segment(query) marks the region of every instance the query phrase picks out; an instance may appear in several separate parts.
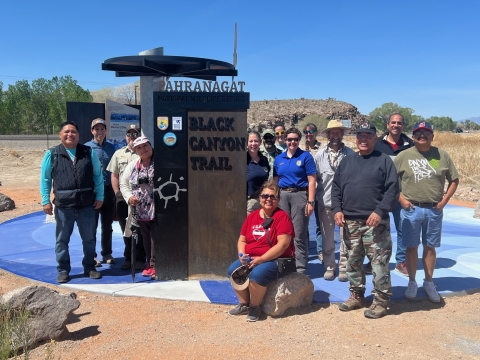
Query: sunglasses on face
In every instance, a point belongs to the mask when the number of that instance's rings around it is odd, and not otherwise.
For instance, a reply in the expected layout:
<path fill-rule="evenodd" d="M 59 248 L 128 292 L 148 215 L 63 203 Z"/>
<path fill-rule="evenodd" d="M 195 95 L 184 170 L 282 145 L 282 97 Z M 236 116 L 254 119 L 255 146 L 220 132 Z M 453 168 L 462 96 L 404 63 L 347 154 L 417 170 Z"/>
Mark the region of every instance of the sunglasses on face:
<path fill-rule="evenodd" d="M 295 142 L 299 142 L 299 138 L 298 137 L 296 138 L 286 138 L 287 143 L 288 142 L 293 142 L 291 141 Z"/>
<path fill-rule="evenodd" d="M 266 135 L 262 138 L 265 140 L 273 140 L 274 138 L 274 137 L 270 135 Z"/>
<path fill-rule="evenodd" d="M 360 133 L 355 136 L 359 139 L 371 139 L 373 136 L 373 134 L 369 133 Z"/>
<path fill-rule="evenodd" d="M 311 129 L 309 130 L 305 130 L 302 132 L 306 135 L 310 134 L 313 135 L 316 131 Z"/>
<path fill-rule="evenodd" d="M 130 138 L 136 138 L 140 135 L 137 133 L 127 133 L 126 136 Z"/>
<path fill-rule="evenodd" d="M 285 132 L 285 130 L 280 131 L 276 132 L 275 133 L 276 136 L 280 136 L 284 134 Z"/>
<path fill-rule="evenodd" d="M 262 195 L 258 196 L 264 200 L 270 199 L 271 200 L 275 200 L 279 199 L 275 196 L 277 195 L 269 194 L 260 194 Z"/>

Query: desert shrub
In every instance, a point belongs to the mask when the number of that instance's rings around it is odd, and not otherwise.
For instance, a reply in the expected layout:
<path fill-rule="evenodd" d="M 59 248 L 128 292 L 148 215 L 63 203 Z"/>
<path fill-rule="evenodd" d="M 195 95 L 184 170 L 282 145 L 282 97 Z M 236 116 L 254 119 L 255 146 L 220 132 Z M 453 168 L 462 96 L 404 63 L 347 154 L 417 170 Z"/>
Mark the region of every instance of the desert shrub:
<path fill-rule="evenodd" d="M 29 341 L 33 335 L 32 332 L 33 330 L 28 322 L 31 313 L 27 310 L 18 310 L 16 311 L 9 309 L 4 305 L 0 305 L 0 360 L 7 359 L 11 357 L 17 358 L 21 352 L 26 360 L 29 358 L 29 352 L 28 345 Z"/>
<path fill-rule="evenodd" d="M 328 123 L 329 120 L 317 114 L 311 114 L 306 116 L 301 120 L 299 121 L 296 127 L 302 131 L 304 127 L 307 123 L 311 123 L 317 126 L 318 132 L 319 133 L 327 127 Z"/>

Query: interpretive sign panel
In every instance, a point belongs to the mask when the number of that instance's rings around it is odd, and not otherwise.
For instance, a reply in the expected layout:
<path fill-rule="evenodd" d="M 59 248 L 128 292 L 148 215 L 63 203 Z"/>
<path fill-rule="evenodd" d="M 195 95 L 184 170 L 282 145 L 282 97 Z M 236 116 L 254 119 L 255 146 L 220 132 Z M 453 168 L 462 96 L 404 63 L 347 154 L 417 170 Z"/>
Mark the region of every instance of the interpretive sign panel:
<path fill-rule="evenodd" d="M 156 203 L 155 242 L 156 250 L 156 273 L 158 279 L 187 279 L 225 277 L 227 267 L 237 256 L 237 239 L 246 214 L 246 152 L 247 110 L 249 106 L 249 93 L 214 93 L 154 92 L 154 102 L 155 140 L 154 144 Z"/>

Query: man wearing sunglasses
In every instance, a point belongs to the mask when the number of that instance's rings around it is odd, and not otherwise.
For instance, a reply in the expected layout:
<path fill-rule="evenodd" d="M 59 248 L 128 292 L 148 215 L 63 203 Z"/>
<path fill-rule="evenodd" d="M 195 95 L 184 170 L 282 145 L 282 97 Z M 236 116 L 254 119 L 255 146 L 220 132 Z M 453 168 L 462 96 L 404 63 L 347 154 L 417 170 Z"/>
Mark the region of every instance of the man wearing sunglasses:
<path fill-rule="evenodd" d="M 348 155 L 340 162 L 335 172 L 332 187 L 332 208 L 336 224 L 343 229 L 345 246 L 348 251 L 348 257 L 346 271 L 350 284 L 351 296 L 347 301 L 339 305 L 339 310 L 348 311 L 364 307 L 366 304 L 364 295 L 366 286 L 366 281 L 363 265 L 365 254 L 372 263 L 373 273 L 373 289 L 374 299 L 371 307 L 364 312 L 364 316 L 368 318 L 379 318 L 386 315 L 388 302 L 392 294 L 389 265 L 392 249 L 389 213 L 398 202 L 399 190 L 396 169 L 390 157 L 374 149 L 375 143 L 377 139 L 375 126 L 369 122 L 365 122 L 356 129 L 356 144 L 360 152 Z"/>
<path fill-rule="evenodd" d="M 432 279 L 436 260 L 436 252 L 435 248 L 440 246 L 442 229 L 443 209 L 456 191 L 459 181 L 459 175 L 448 153 L 431 145 L 434 138 L 433 129 L 429 122 L 421 122 L 414 125 L 413 136 L 415 146 L 399 154 L 395 159 L 395 164 L 401 184 L 401 191 L 399 201 L 402 207 L 401 213 L 402 221 L 402 235 L 403 244 L 406 248 L 406 262 L 409 279 L 408 286 L 405 293 L 405 297 L 412 300 L 416 298 L 417 291 L 416 274 L 418 263 L 418 247 L 422 237 L 423 251 L 422 261 L 425 275 L 423 287 L 430 301 L 437 303 L 441 301 Z M 449 182 L 445 193 L 445 180 Z"/>
<path fill-rule="evenodd" d="M 126 167 L 131 161 L 139 158 L 133 147 L 134 140 L 141 135 L 140 128 L 135 124 L 129 124 L 126 129 L 126 136 L 127 146 L 124 147 L 116 151 L 111 160 L 107 168 L 107 170 L 111 172 L 111 182 L 113 190 L 115 194 L 116 202 L 116 208 L 118 220 L 123 234 L 125 232 L 126 220 L 128 216 L 128 206 L 124 199 L 120 190 L 119 181 Z M 124 237 L 124 241 L 125 247 L 124 252 L 125 262 L 121 265 L 121 269 L 126 270 L 131 269 L 131 261 L 136 261 L 136 268 L 140 270 L 144 268 L 146 256 L 142 240 L 140 237 L 137 246 L 137 259 L 131 259 L 131 237 Z M 141 236 L 139 231 L 138 236 Z"/>
<path fill-rule="evenodd" d="M 388 131 L 378 138 L 375 145 L 375 149 L 389 156 L 394 160 L 399 153 L 414 146 L 413 140 L 403 133 L 404 125 L 404 117 L 400 114 L 396 113 L 391 115 L 387 124 L 386 125 Z M 396 263 L 395 270 L 405 276 L 409 276 L 405 264 L 405 253 L 406 249 L 402 243 L 401 219 L 400 214 L 402 208 L 399 202 L 392 211 L 392 213 L 397 234 Z M 366 265 L 366 273 L 371 274 L 371 265 L 370 263 Z"/>
<path fill-rule="evenodd" d="M 263 144 L 260 148 L 260 152 L 267 158 L 270 168 L 269 176 L 269 180 L 273 179 L 273 165 L 276 157 L 284 151 L 275 145 L 275 132 L 270 129 L 266 129 L 262 135 Z"/>
<path fill-rule="evenodd" d="M 285 128 L 282 124 L 275 126 L 274 131 L 276 138 L 276 140 L 275 145 L 281 149 L 282 151 L 286 150 L 287 146 L 286 142 L 285 141 Z"/>

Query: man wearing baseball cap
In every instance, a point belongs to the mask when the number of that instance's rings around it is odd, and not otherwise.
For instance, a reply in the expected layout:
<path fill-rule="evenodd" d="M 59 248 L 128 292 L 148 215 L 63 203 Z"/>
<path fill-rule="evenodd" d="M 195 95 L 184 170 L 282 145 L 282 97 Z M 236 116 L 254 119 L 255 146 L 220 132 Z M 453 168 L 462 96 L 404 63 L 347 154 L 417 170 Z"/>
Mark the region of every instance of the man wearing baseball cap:
<path fill-rule="evenodd" d="M 112 236 L 113 230 L 112 225 L 115 213 L 115 198 L 111 183 L 111 173 L 106 169 L 115 151 L 115 146 L 106 141 L 107 130 L 105 119 L 97 118 L 91 122 L 91 132 L 94 138 L 84 145 L 91 147 L 99 159 L 101 164 L 104 181 L 104 201 L 101 208 L 96 210 L 95 223 L 95 229 L 97 229 L 99 217 L 101 214 L 101 253 L 103 262 L 109 264 L 114 264 L 115 260 L 112 256 Z M 102 267 L 101 263 L 97 259 L 97 255 L 95 254 L 96 267 Z"/>
<path fill-rule="evenodd" d="M 336 224 L 343 228 L 345 245 L 348 251 L 348 256 L 346 272 L 350 285 L 351 296 L 347 301 L 339 305 L 340 311 L 348 311 L 360 308 L 365 306 L 365 276 L 363 265 L 365 254 L 372 263 L 373 273 L 373 289 L 374 299 L 371 307 L 364 312 L 365 317 L 374 319 L 386 315 L 388 302 L 392 294 L 389 265 L 392 249 L 389 213 L 397 203 L 399 194 L 397 175 L 395 167 L 390 157 L 374 149 L 375 143 L 377 139 L 375 126 L 369 122 L 363 122 L 356 130 L 356 144 L 360 152 L 348 155 L 339 163 L 334 176 L 332 187 L 332 210 Z"/>
<path fill-rule="evenodd" d="M 141 134 L 140 128 L 135 124 L 129 124 L 126 129 L 126 137 L 127 145 L 115 152 L 107 168 L 107 170 L 111 172 L 111 182 L 114 193 L 115 193 L 117 217 L 123 234 L 125 233 L 126 221 L 128 214 L 128 205 L 125 200 L 120 189 L 120 179 L 124 172 L 127 166 L 130 162 L 139 158 L 134 149 L 133 143 Z M 137 258 L 132 260 L 136 262 L 136 268 L 140 270 L 144 268 L 146 256 L 140 232 L 138 234 L 139 237 L 136 249 L 136 254 Z M 126 270 L 131 269 L 131 236 L 125 237 L 124 235 L 124 254 L 125 260 L 120 269 Z"/>
<path fill-rule="evenodd" d="M 275 145 L 275 132 L 271 129 L 266 129 L 262 134 L 263 145 L 260 147 L 260 151 L 267 159 L 270 165 L 269 180 L 271 180 L 273 176 L 273 165 L 276 157 L 283 152 L 280 148 Z"/>
<path fill-rule="evenodd" d="M 418 248 L 421 236 L 423 247 L 423 254 L 422 259 L 425 275 L 423 287 L 430 301 L 438 303 L 441 299 L 432 280 L 436 259 L 436 252 L 435 248 L 440 246 L 443 214 L 443 209 L 456 191 L 459 181 L 459 175 L 448 153 L 431 145 L 434 138 L 433 129 L 429 122 L 420 122 L 414 125 L 413 132 L 414 147 L 404 151 L 395 158 L 395 164 L 401 186 L 401 191 L 399 199 L 402 208 L 401 212 L 402 222 L 402 236 L 403 244 L 406 248 L 406 263 L 409 279 L 408 286 L 404 296 L 408 299 L 415 299 L 417 293 L 416 272 L 418 264 Z M 446 179 L 449 183 L 445 193 L 444 189 Z"/>

